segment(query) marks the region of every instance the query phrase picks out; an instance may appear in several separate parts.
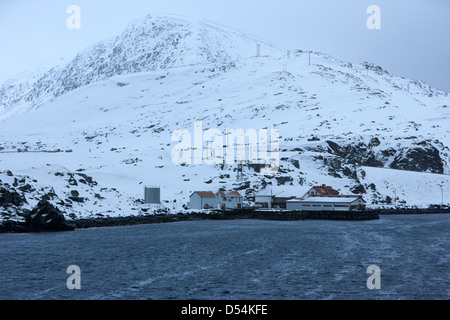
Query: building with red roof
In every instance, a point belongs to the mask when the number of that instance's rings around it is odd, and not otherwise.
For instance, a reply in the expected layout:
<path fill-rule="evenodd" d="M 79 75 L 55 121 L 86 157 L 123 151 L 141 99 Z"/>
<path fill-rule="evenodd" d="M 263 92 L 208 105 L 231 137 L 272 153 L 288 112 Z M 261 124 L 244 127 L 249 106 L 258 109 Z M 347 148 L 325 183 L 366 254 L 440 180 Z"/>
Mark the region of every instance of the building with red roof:
<path fill-rule="evenodd" d="M 220 190 L 216 193 L 209 191 L 198 191 L 193 193 L 190 197 L 190 208 L 197 210 L 220 209 L 224 210 L 229 209 L 241 209 L 243 206 L 243 196 L 239 192 L 235 191 L 228 191 Z"/>

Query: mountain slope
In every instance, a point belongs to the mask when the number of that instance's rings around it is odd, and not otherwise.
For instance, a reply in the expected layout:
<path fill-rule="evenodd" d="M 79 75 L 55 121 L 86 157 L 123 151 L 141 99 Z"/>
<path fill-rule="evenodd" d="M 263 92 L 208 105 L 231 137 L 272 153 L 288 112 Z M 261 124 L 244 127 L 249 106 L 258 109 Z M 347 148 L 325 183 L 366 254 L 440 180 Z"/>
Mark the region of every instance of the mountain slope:
<path fill-rule="evenodd" d="M 45 73 L 35 75 L 36 79 L 26 79 L 26 85 L 22 85 L 20 78 L 9 81 L 0 87 L 0 118 L 7 118 L 20 110 L 24 111 L 39 107 L 43 102 L 48 101 L 65 93 L 94 82 L 107 79 L 113 76 L 192 65 L 217 63 L 226 64 L 255 55 L 257 42 L 266 53 L 276 53 L 277 49 L 261 41 L 226 27 L 200 21 L 169 16 L 149 16 L 131 24 L 119 35 L 113 39 L 97 43 L 81 52 L 65 66 L 51 69 Z"/>

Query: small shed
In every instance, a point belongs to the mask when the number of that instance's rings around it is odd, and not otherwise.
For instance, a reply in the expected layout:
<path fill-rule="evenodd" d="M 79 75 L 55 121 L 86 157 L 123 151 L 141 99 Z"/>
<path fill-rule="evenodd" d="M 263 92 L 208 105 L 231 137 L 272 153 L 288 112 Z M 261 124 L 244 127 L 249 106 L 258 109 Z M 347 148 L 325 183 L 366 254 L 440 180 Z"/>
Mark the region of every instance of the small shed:
<path fill-rule="evenodd" d="M 146 186 L 144 190 L 144 199 L 146 204 L 159 204 L 161 203 L 160 196 L 160 187 L 158 186 Z"/>

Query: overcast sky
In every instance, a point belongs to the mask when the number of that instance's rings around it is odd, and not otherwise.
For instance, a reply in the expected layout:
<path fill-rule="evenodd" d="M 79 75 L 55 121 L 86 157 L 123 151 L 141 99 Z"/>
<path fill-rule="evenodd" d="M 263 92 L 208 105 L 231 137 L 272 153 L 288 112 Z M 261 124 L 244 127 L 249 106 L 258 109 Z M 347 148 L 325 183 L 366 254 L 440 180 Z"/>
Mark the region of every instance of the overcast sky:
<path fill-rule="evenodd" d="M 392 74 L 422 80 L 439 89 L 450 92 L 450 0 L 444 0 L 248 0 L 125 0 L 121 1 L 103 0 L 0 0 L 0 79 L 13 73 L 34 68 L 40 64 L 45 66 L 55 64 L 62 57 L 71 57 L 92 43 L 117 35 L 131 22 L 148 14 L 178 14 L 218 22 L 262 38 L 285 50 L 297 49 L 319 51 L 352 63 L 367 61 L 381 66 Z M 81 10 L 81 30 L 69 30 L 66 26 L 67 15 L 66 10 L 69 5 L 78 5 Z M 369 30 L 365 24 L 370 15 L 366 12 L 369 5 L 378 5 L 381 10 L 381 30 Z"/>

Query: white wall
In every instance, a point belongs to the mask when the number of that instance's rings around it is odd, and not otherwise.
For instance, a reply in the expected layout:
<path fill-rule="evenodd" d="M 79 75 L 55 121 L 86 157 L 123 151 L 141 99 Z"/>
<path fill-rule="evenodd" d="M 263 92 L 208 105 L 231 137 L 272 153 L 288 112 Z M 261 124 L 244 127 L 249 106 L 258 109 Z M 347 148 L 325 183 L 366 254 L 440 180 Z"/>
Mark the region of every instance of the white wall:
<path fill-rule="evenodd" d="M 199 210 L 203 210 L 207 204 L 210 208 L 218 209 L 218 199 L 216 198 L 202 198 L 196 193 L 190 197 L 190 208 L 192 209 Z"/>
<path fill-rule="evenodd" d="M 236 209 L 238 206 L 238 204 L 241 204 L 241 209 L 243 205 L 243 199 L 242 197 L 238 198 L 235 198 L 227 197 L 225 201 L 223 199 L 225 198 L 221 197 L 220 197 L 217 199 L 218 203 L 218 207 L 222 208 L 222 205 L 226 206 L 225 207 L 225 209 Z"/>
<path fill-rule="evenodd" d="M 291 202 L 287 202 L 286 205 L 286 209 L 288 210 L 292 210 L 313 211 L 331 211 L 338 210 L 338 208 L 335 208 L 333 203 L 309 203 Z M 342 210 L 348 210 L 349 206 L 347 208 Z"/>
<path fill-rule="evenodd" d="M 345 203 L 327 203 L 307 202 L 287 202 L 286 205 L 286 209 L 289 210 L 315 211 L 349 211 L 350 207 L 350 204 Z"/>
<path fill-rule="evenodd" d="M 255 196 L 255 203 L 265 203 L 267 204 L 269 209 L 271 209 L 272 205 L 272 196 L 262 195 L 264 196 L 257 196 L 259 195 Z"/>

